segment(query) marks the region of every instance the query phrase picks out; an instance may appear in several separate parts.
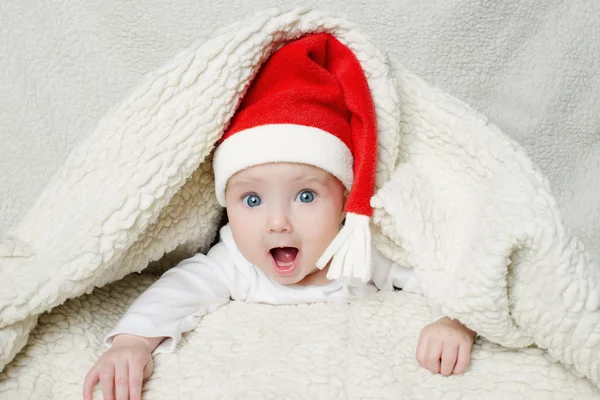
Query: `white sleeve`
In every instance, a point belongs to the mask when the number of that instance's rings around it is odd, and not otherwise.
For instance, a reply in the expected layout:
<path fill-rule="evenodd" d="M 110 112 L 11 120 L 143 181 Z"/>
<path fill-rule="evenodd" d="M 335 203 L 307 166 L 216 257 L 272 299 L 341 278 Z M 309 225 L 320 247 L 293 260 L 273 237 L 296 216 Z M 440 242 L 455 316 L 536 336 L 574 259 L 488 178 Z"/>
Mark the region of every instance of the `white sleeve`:
<path fill-rule="evenodd" d="M 115 335 L 124 333 L 147 337 L 167 337 L 152 353 L 172 352 L 181 338 L 182 333 L 192 330 L 203 316 L 214 311 L 230 300 L 232 288 L 236 280 L 236 270 L 224 246 L 221 242 L 211 249 L 207 255 L 198 254 L 181 262 L 175 267 L 167 271 L 138 298 L 134 302 L 116 326 L 105 338 L 104 343 L 110 346 Z"/>
<path fill-rule="evenodd" d="M 404 267 L 388 259 L 373 246 L 372 251 L 373 258 L 372 260 L 373 270 L 372 281 L 379 290 L 386 291 L 393 291 L 395 287 L 408 292 L 423 294 L 416 275 L 413 268 Z M 430 302 L 432 317 L 434 322 L 445 316 L 442 312 L 440 306 L 436 303 Z"/>

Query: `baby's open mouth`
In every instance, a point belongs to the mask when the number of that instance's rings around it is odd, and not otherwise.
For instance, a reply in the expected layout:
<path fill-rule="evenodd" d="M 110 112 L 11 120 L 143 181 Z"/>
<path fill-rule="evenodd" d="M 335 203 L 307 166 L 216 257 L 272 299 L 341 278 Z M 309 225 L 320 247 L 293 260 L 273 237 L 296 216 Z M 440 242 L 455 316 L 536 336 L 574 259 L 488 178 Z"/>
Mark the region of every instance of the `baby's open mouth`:
<path fill-rule="evenodd" d="M 294 247 L 278 247 L 270 250 L 270 253 L 273 259 L 275 266 L 276 271 L 280 273 L 289 272 L 294 269 L 296 258 L 298 253 L 298 249 Z"/>

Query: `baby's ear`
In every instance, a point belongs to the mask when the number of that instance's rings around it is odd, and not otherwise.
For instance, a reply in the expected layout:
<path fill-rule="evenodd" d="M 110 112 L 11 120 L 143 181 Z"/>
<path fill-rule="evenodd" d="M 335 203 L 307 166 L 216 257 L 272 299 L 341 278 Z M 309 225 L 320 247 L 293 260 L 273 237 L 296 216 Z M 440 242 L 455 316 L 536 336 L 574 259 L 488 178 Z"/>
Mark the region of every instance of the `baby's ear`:
<path fill-rule="evenodd" d="M 340 222 L 343 226 L 343 224 L 345 221 L 346 216 L 345 205 L 349 195 L 349 191 L 348 190 L 344 190 L 342 206 L 342 210 Z"/>
<path fill-rule="evenodd" d="M 349 195 L 349 191 L 347 190 L 345 190 L 343 194 L 343 200 L 342 204 L 345 208 L 345 205 L 348 199 Z"/>
<path fill-rule="evenodd" d="M 340 220 L 340 224 L 343 226 L 345 222 L 346 214 L 346 212 L 344 211 L 342 211 Z"/>

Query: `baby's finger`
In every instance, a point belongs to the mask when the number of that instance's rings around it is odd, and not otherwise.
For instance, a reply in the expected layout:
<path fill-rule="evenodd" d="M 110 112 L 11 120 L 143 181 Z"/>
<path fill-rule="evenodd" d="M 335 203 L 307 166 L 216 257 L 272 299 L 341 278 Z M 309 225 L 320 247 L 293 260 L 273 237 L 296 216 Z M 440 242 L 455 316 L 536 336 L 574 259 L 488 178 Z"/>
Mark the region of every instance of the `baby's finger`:
<path fill-rule="evenodd" d="M 444 376 L 449 376 L 452 372 L 455 366 L 457 358 L 458 349 L 458 345 L 453 345 L 446 343 L 443 348 L 442 358 L 440 372 Z"/>
<path fill-rule="evenodd" d="M 129 395 L 130 400 L 141 400 L 141 393 L 142 391 L 144 366 L 142 362 L 130 361 L 129 364 Z"/>
<path fill-rule="evenodd" d="M 440 360 L 443 348 L 443 342 L 436 342 L 434 343 L 429 343 L 428 349 L 426 357 L 426 367 L 433 373 L 440 373 Z"/>
<path fill-rule="evenodd" d="M 143 378 L 144 380 L 148 379 L 151 375 L 153 371 L 153 361 L 151 357 L 144 367 L 143 372 Z"/>
<path fill-rule="evenodd" d="M 115 373 L 113 364 L 108 364 L 104 366 L 100 372 L 100 382 L 102 390 L 104 400 L 110 400 L 114 399 L 114 385 Z"/>
<path fill-rule="evenodd" d="M 84 381 L 83 390 L 83 396 L 84 400 L 92 400 L 93 396 L 93 390 L 97 382 L 99 381 L 100 377 L 99 368 L 93 367 L 88 373 Z"/>
<path fill-rule="evenodd" d="M 468 366 L 470 361 L 471 347 L 462 345 L 458 347 L 458 352 L 456 364 L 454 368 L 453 373 L 458 375 L 463 374 Z"/>
<path fill-rule="evenodd" d="M 426 357 L 428 345 L 428 338 L 424 336 L 426 335 L 421 334 L 419 338 L 419 339 L 416 351 L 416 358 L 420 366 L 421 366 L 426 369 Z"/>
<path fill-rule="evenodd" d="M 115 388 L 116 400 L 128 400 L 129 392 L 129 370 L 127 361 L 123 360 L 115 363 Z"/>

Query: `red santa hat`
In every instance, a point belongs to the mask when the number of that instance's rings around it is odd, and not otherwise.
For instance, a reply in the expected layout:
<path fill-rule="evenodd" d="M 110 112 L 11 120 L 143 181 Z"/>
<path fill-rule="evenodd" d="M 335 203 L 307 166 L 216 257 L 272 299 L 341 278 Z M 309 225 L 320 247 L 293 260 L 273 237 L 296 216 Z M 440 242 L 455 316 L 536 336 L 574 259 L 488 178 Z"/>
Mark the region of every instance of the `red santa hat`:
<path fill-rule="evenodd" d="M 345 225 L 316 264 L 321 269 L 331 260 L 327 278 L 351 277 L 367 281 L 371 278 L 371 251 L 369 221 L 372 214 L 370 200 L 374 193 L 377 156 L 377 129 L 374 105 L 364 72 L 352 51 L 331 35 L 323 33 L 306 36 L 287 44 L 273 54 L 263 66 L 249 88 L 227 131 L 220 140 L 213 159 L 217 200 L 225 207 L 225 191 L 228 179 L 236 173 L 251 166 L 279 162 L 292 162 L 313 165 L 330 173 L 339 179 L 350 192 L 345 205 L 346 217 Z"/>

